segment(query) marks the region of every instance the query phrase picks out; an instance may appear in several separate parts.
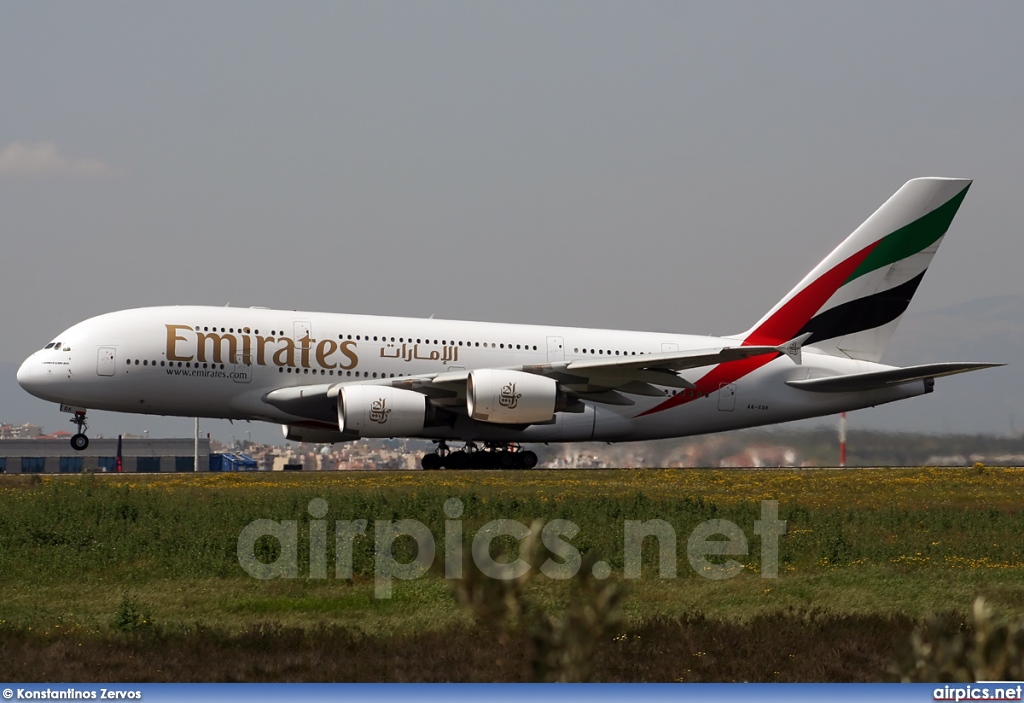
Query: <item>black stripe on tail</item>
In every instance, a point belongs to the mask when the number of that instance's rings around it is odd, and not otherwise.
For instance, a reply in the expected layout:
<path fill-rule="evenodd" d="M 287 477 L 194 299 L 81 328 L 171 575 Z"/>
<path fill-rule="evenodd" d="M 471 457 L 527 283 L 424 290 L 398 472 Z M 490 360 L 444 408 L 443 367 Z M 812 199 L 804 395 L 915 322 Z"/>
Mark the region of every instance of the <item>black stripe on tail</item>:
<path fill-rule="evenodd" d="M 797 336 L 807 333 L 812 334 L 803 344 L 809 345 L 826 340 L 837 338 L 882 326 L 895 320 L 905 312 L 926 271 L 922 271 L 919 275 L 896 287 L 839 305 L 815 316 L 801 329 Z"/>

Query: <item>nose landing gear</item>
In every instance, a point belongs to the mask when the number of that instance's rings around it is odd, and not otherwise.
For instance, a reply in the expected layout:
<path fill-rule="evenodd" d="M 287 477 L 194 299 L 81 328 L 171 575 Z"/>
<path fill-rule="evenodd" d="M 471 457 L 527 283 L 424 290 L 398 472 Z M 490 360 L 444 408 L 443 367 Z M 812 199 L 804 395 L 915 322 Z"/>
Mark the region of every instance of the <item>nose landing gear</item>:
<path fill-rule="evenodd" d="M 77 426 L 77 432 L 71 438 L 70 443 L 72 448 L 76 451 L 83 451 L 89 446 L 89 440 L 85 432 L 87 429 L 86 412 L 82 411 L 76 411 L 70 421 Z"/>

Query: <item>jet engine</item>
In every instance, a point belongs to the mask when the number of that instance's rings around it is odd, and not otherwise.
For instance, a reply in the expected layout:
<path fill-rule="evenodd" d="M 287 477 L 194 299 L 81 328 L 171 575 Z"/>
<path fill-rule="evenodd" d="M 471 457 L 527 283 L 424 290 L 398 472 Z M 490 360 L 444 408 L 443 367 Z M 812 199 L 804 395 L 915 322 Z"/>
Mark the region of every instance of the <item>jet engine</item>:
<path fill-rule="evenodd" d="M 490 369 L 470 371 L 467 388 L 467 410 L 470 417 L 482 422 L 509 424 L 529 424 L 549 422 L 554 418 L 561 395 L 556 381 L 546 377 L 518 371 Z"/>
<path fill-rule="evenodd" d="M 385 438 L 418 435 L 424 428 L 427 412 L 427 399 L 423 394 L 413 391 L 385 386 L 363 385 L 345 385 L 339 390 L 338 411 L 339 429 L 344 433 L 350 433 L 369 438 Z"/>

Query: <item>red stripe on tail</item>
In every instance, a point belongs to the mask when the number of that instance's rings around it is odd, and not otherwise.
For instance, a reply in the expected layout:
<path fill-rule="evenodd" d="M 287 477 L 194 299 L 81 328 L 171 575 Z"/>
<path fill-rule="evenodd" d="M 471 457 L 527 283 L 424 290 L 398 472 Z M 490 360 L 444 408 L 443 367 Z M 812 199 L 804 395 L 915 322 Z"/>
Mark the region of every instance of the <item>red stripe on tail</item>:
<path fill-rule="evenodd" d="M 796 294 L 755 330 L 743 341 L 743 345 L 775 345 L 784 343 L 794 338 L 808 321 L 815 315 L 828 300 L 850 277 L 879 243 L 875 242 L 840 263 L 811 283 Z"/>
<path fill-rule="evenodd" d="M 782 344 L 794 338 L 803 327 L 847 280 L 876 246 L 876 241 L 840 263 L 802 289 L 743 340 L 743 346 Z M 735 382 L 778 357 L 778 354 L 767 354 L 717 365 L 695 383 L 699 394 L 689 395 L 683 391 L 635 417 L 641 417 L 673 408 L 719 391 L 721 387 Z"/>

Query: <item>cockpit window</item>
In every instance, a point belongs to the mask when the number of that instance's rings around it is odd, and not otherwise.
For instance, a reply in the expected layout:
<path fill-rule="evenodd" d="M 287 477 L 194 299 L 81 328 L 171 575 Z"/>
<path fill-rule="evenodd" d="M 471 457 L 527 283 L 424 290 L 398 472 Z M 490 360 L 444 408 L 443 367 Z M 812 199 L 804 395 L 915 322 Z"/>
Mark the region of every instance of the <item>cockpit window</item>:
<path fill-rule="evenodd" d="M 46 349 L 50 349 L 56 345 L 56 343 L 49 343 L 43 348 Z"/>

